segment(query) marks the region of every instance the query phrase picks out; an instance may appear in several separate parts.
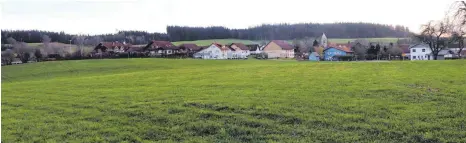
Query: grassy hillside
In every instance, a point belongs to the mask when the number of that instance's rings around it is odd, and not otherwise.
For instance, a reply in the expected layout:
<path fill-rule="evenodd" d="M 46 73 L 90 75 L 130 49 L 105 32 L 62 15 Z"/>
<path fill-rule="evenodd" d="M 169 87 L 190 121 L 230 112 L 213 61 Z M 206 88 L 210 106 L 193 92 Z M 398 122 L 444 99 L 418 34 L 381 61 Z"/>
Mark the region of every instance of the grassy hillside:
<path fill-rule="evenodd" d="M 466 142 L 466 73 L 466 61 L 370 62 L 291 62 L 252 60 L 179 60 L 157 59 L 102 60 L 60 61 L 8 66 L 2 67 L 2 142 L 122 142 L 181 142 L 346 142 Z"/>
<path fill-rule="evenodd" d="M 188 41 L 183 41 L 173 42 L 173 44 L 178 45 L 176 46 L 187 43 L 197 44 L 199 46 L 207 46 L 215 42 L 222 44 L 240 43 L 247 44 L 259 44 L 253 41 L 248 40 L 232 39 L 208 39 L 210 40 L 206 40 Z"/>

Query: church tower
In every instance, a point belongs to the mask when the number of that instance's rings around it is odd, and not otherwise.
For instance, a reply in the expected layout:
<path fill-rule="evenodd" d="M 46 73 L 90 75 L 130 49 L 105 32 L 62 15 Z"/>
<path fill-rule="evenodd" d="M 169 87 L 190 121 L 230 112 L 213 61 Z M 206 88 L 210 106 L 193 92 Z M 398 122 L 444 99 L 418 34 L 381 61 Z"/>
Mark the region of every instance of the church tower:
<path fill-rule="evenodd" d="M 323 35 L 322 34 L 320 41 L 321 39 L 320 44 L 320 45 L 326 48 L 328 45 L 328 40 L 324 32 Z"/>

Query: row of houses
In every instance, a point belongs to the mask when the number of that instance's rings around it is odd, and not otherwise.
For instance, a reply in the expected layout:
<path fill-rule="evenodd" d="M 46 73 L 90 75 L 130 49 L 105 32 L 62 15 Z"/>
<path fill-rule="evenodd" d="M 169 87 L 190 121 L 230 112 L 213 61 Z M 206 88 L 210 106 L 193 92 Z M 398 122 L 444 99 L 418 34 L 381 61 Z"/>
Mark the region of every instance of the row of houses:
<path fill-rule="evenodd" d="M 332 61 L 339 60 L 338 56 L 339 57 L 346 56 L 353 56 L 354 53 L 349 45 L 343 44 L 329 44 L 329 46 L 324 49 L 322 55 L 318 54 L 317 52 L 313 52 L 309 54 L 309 61 L 318 61 L 321 59 L 328 61 Z M 399 46 L 402 51 L 402 58 L 408 59 L 413 61 L 418 60 L 434 60 L 434 57 L 430 48 L 427 44 L 401 44 Z M 446 48 L 439 51 L 437 56 L 437 60 L 444 60 L 449 58 L 451 59 L 456 58 L 460 58 L 466 56 L 466 50 L 464 50 L 458 55 L 459 48 L 455 48 L 454 46 L 448 46 L 452 48 Z M 318 50 L 313 50 L 316 51 Z"/>
<path fill-rule="evenodd" d="M 429 45 L 421 43 L 420 44 L 406 45 L 401 45 L 400 47 L 403 51 L 403 55 L 407 57 L 411 60 L 434 60 L 434 56 L 432 51 L 429 46 Z M 438 53 L 437 60 L 444 60 L 448 58 L 459 58 L 463 56 L 466 56 L 466 50 L 464 50 L 458 55 L 460 48 L 457 48 L 458 46 L 454 44 L 451 44 L 446 47 L 448 48 L 441 49 Z"/>
<path fill-rule="evenodd" d="M 337 44 L 328 42 L 327 38 L 324 33 L 318 40 L 321 44 L 313 48 L 323 47 L 321 54 L 314 52 L 310 53 L 308 57 L 310 61 L 318 61 L 322 59 L 327 61 L 331 61 L 340 60 L 339 57 L 346 56 L 353 56 L 354 52 L 352 48 L 355 45 L 361 43 L 345 44 Z M 427 44 L 401 44 L 397 45 L 402 51 L 401 59 L 418 60 L 434 60 L 434 57 L 430 48 Z M 445 48 L 440 50 L 437 56 L 437 60 L 444 60 L 450 58 L 460 58 L 466 56 L 466 50 L 463 50 L 459 55 L 458 53 L 460 49 L 458 44 L 449 44 Z M 319 51 L 318 49 L 314 49 L 314 51 Z M 368 46 L 370 45 L 365 45 Z"/>
<path fill-rule="evenodd" d="M 264 45 L 253 44 L 247 45 L 240 43 L 223 44 L 217 43 L 213 43 L 207 46 L 199 46 L 195 44 L 184 44 L 177 46 L 168 41 L 151 41 L 145 45 L 133 45 L 123 42 L 102 42 L 95 47 L 92 54 L 97 55 L 104 53 L 143 53 L 147 56 L 158 57 L 189 57 L 203 59 L 246 59 L 249 55 L 263 53 L 267 54 L 267 58 L 295 58 L 296 47 L 292 46 L 288 41 L 280 40 L 273 40 Z M 319 38 L 315 39 L 315 43 L 319 44 L 314 46 L 313 52 L 305 54 L 305 58 L 312 61 L 317 61 L 322 60 L 331 61 L 340 60 L 340 57 L 345 56 L 353 56 L 354 54 L 352 47 L 358 43 L 338 44 L 329 42 L 324 32 Z M 433 60 L 432 52 L 428 46 L 424 44 L 415 44 L 413 45 L 403 44 L 398 45 L 403 51 L 403 57 L 412 60 Z M 438 59 L 442 59 L 455 57 L 457 52 L 454 48 L 440 50 Z M 303 55 L 299 55 L 297 58 Z"/>
<path fill-rule="evenodd" d="M 184 44 L 177 46 L 168 41 L 152 41 L 146 45 L 133 45 L 124 43 L 116 42 L 103 42 L 97 45 L 94 50 L 92 54 L 107 53 L 120 53 L 124 52 L 135 53 L 146 53 L 150 56 L 157 57 L 189 57 L 205 59 L 243 59 L 247 58 L 251 54 L 255 54 L 260 52 L 259 45 L 256 44 L 246 45 L 242 43 L 233 43 L 225 45 L 218 43 L 213 43 L 208 46 L 199 46 L 195 44 Z"/>

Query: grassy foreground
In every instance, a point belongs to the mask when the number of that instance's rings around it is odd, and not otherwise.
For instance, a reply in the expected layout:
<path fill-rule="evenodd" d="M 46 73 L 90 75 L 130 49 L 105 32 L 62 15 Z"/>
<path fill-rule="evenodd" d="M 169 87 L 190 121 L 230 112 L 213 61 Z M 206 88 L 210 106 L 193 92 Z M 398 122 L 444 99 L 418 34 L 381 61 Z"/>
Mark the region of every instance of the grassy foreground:
<path fill-rule="evenodd" d="M 62 61 L 17 65 L 2 67 L 2 142 L 181 142 L 362 142 L 466 142 L 466 61 L 374 62 L 320 62 L 292 62 L 249 60 L 179 60 L 157 59 L 110 59 L 104 60 Z"/>

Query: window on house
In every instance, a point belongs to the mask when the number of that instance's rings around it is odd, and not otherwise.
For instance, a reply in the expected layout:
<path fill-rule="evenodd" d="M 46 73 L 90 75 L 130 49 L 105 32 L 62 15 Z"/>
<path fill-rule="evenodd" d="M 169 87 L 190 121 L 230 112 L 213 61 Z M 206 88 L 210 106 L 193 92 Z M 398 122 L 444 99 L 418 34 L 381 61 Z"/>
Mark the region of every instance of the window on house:
<path fill-rule="evenodd" d="M 416 49 L 413 49 L 412 52 L 416 52 Z"/>
<path fill-rule="evenodd" d="M 425 49 L 422 49 L 422 52 L 425 52 Z"/>
<path fill-rule="evenodd" d="M 416 56 L 413 56 L 412 59 L 416 59 Z"/>

